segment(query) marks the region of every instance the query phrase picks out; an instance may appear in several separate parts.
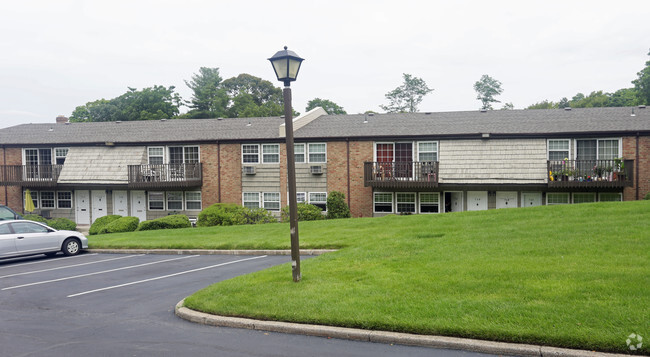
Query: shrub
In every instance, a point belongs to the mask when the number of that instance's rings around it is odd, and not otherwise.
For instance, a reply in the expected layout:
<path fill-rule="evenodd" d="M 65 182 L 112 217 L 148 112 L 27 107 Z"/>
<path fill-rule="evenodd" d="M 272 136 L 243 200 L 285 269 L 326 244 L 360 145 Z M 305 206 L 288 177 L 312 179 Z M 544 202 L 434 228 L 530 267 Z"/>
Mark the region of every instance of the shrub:
<path fill-rule="evenodd" d="M 644 200 L 650 200 L 650 192 L 649 192 L 644 196 Z"/>
<path fill-rule="evenodd" d="M 34 214 L 30 214 L 22 216 L 24 219 L 38 222 L 42 223 L 47 224 L 47 219 L 41 216 Z"/>
<path fill-rule="evenodd" d="M 218 226 L 224 226 L 246 224 L 245 211 L 245 207 L 234 204 L 222 203 L 217 203 L 206 208 L 198 214 L 197 226 L 201 227 Z"/>
<path fill-rule="evenodd" d="M 273 223 L 277 223 L 277 219 L 273 215 L 272 213 L 263 208 L 249 209 L 245 207 L 244 216 L 246 224 L 260 224 Z"/>
<path fill-rule="evenodd" d="M 48 220 L 46 224 L 55 229 L 60 230 L 70 230 L 72 231 L 76 229 L 76 223 L 69 219 L 65 218 L 56 218 L 54 219 Z"/>
<path fill-rule="evenodd" d="M 117 219 L 112 221 L 106 225 L 100 230 L 99 234 L 110 233 L 127 232 L 131 232 L 135 231 L 138 227 L 139 223 L 139 218 L 135 217 L 125 216 L 127 217 L 121 217 Z"/>
<path fill-rule="evenodd" d="M 297 215 L 298 221 L 305 221 L 322 220 L 326 218 L 322 213 L 321 209 L 317 206 L 305 203 L 297 203 Z M 285 206 L 282 210 L 281 217 L 282 215 L 282 221 L 287 222 L 290 220 L 290 215 L 289 206 Z"/>
<path fill-rule="evenodd" d="M 101 234 L 101 230 L 107 225 L 113 221 L 114 221 L 122 217 L 123 216 L 117 215 L 108 215 L 96 219 L 89 229 L 89 235 Z"/>
<path fill-rule="evenodd" d="M 160 218 L 141 222 L 137 228 L 136 231 L 167 229 L 186 228 L 191 227 L 191 223 L 186 215 L 170 215 Z"/>
<path fill-rule="evenodd" d="M 345 201 L 345 197 L 343 193 L 337 191 L 333 191 L 328 195 L 327 200 L 327 219 L 347 218 L 351 217 L 350 209 Z"/>

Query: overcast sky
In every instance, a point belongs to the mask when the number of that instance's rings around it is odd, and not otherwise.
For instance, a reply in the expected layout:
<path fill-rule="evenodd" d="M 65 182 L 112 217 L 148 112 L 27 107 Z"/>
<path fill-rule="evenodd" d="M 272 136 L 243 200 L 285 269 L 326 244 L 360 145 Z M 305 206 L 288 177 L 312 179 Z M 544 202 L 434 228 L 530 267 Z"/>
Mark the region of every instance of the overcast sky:
<path fill-rule="evenodd" d="M 0 2 L 0 128 L 25 123 L 54 122 L 57 115 L 70 115 L 77 106 L 102 98 L 110 99 L 125 93 L 128 87 L 174 86 L 184 99 L 191 99 L 191 92 L 184 83 L 202 67 L 218 67 L 224 79 L 246 73 L 266 79 L 280 86 L 267 59 L 285 45 L 305 59 L 297 81 L 292 84 L 294 109 L 303 113 L 307 102 L 316 97 L 330 99 L 350 113 L 381 111 L 378 105 L 387 103 L 383 95 L 401 84 L 403 72 L 422 78 L 434 90 L 420 105 L 420 111 L 477 110 L 480 106 L 472 85 L 485 73 L 501 81 L 504 92 L 498 99 L 519 109 L 545 99 L 554 100 L 596 90 L 612 91 L 628 87 L 650 57 L 650 0 L 522 1 L 376 1 L 335 0 L 321 1 L 141 1 L 135 0 L 57 1 L 4 1 Z"/>

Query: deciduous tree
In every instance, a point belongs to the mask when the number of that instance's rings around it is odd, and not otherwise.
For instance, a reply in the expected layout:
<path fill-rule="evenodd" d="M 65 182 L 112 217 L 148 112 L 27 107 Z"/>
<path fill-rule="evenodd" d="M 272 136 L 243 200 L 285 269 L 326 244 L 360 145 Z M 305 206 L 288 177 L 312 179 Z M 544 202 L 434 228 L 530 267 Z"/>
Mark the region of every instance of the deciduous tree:
<path fill-rule="evenodd" d="M 323 108 L 328 114 L 332 114 L 336 115 L 341 114 L 347 114 L 344 108 L 335 103 L 331 101 L 326 99 L 314 98 L 308 102 L 307 106 L 305 110 L 309 111 L 317 107 Z"/>
<path fill-rule="evenodd" d="M 400 112 L 417 112 L 418 106 L 422 101 L 424 96 L 433 91 L 433 89 L 429 88 L 424 80 L 404 73 L 403 75 L 404 83 L 400 86 L 385 95 L 385 96 L 389 101 L 389 105 L 380 105 L 381 108 L 387 112 L 391 113 Z"/>
<path fill-rule="evenodd" d="M 481 109 L 486 110 L 493 110 L 492 103 L 497 103 L 501 102 L 494 97 L 501 94 L 504 91 L 501 87 L 501 82 L 493 78 L 488 75 L 483 75 L 479 81 L 474 84 L 474 90 L 478 93 L 476 98 L 482 102 L 482 106 Z"/>
<path fill-rule="evenodd" d="M 631 82 L 634 84 L 637 96 L 641 103 L 640 104 L 650 105 L 650 60 L 645 63 L 646 67 L 637 73 L 637 79 Z M 650 57 L 650 50 L 648 54 Z"/>

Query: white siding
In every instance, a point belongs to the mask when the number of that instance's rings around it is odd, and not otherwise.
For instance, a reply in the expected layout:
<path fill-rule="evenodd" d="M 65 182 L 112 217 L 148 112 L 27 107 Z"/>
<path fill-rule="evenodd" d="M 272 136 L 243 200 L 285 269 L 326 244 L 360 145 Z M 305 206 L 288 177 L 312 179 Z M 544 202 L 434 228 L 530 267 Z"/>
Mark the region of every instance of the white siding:
<path fill-rule="evenodd" d="M 487 140 L 441 140 L 439 152 L 439 171 L 441 183 L 514 184 L 546 183 L 547 171 L 546 139 L 489 139 Z"/>

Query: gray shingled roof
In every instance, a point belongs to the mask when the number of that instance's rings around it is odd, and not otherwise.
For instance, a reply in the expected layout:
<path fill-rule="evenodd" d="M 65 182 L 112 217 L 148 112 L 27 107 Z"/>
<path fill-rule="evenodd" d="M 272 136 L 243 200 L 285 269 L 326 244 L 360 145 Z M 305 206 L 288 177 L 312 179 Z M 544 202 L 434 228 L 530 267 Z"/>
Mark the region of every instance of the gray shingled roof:
<path fill-rule="evenodd" d="M 0 130 L 0 144 L 58 144 L 99 143 L 112 142 L 117 143 L 176 142 L 192 142 L 197 141 L 275 139 L 279 138 L 279 127 L 285 120 L 276 116 L 265 118 L 237 118 L 215 119 L 183 119 L 142 121 L 78 123 L 58 124 L 24 124 L 11 127 Z"/>
<path fill-rule="evenodd" d="M 526 135 L 592 132 L 632 132 L 641 131 L 650 132 L 650 108 L 622 107 L 624 108 L 576 108 L 569 110 L 560 109 L 542 110 L 496 110 L 484 112 L 477 111 L 424 113 L 378 114 L 371 116 L 362 114 L 354 115 L 335 115 L 321 116 L 296 132 L 296 138 L 315 138 L 338 137 L 348 138 L 361 137 L 437 136 L 470 135 L 483 133 L 498 134 L 522 134 Z M 369 120 L 364 125 L 364 119 Z M 631 116 L 634 109 L 635 116 Z"/>

